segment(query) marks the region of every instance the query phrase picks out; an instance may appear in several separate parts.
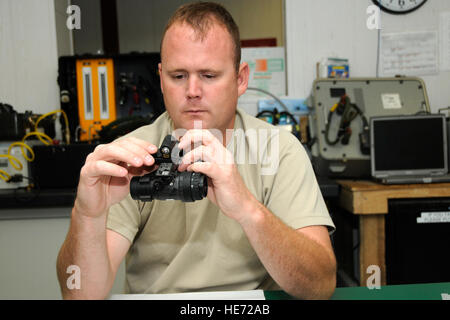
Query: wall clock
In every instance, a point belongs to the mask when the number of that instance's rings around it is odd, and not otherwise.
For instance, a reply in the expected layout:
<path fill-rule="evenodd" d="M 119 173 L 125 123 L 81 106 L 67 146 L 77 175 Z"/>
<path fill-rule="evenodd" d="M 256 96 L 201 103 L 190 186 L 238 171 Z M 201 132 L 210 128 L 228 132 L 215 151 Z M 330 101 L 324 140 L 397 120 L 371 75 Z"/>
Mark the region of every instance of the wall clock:
<path fill-rule="evenodd" d="M 372 0 L 376 5 L 380 7 L 380 9 L 386 12 L 393 14 L 404 14 L 409 13 L 421 7 L 428 0 Z"/>

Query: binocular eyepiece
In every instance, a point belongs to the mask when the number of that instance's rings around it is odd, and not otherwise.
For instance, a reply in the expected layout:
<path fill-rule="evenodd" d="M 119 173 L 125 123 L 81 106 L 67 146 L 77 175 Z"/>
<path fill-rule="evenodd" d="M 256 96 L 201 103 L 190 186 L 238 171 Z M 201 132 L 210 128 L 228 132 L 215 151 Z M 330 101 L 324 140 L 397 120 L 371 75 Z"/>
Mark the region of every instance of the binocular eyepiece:
<path fill-rule="evenodd" d="M 154 156 L 155 164 L 159 165 L 157 170 L 140 177 L 132 177 L 130 184 L 130 194 L 134 200 L 151 201 L 155 199 L 162 200 L 180 200 L 183 202 L 191 202 L 203 199 L 207 194 L 207 178 L 203 173 L 189 172 L 178 172 L 178 166 L 181 161 L 183 151 L 178 148 L 178 141 L 171 135 L 167 135 L 164 139 L 160 147 Z"/>

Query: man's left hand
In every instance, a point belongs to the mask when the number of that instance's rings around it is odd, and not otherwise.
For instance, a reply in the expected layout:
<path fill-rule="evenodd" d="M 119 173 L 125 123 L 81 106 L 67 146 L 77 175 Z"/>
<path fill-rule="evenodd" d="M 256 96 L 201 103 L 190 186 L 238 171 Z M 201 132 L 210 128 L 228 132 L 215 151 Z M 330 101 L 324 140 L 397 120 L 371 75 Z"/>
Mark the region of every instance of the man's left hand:
<path fill-rule="evenodd" d="M 249 218 L 245 216 L 246 212 L 251 212 L 251 206 L 255 206 L 256 200 L 248 189 L 239 173 L 232 154 L 224 146 L 210 131 L 203 129 L 193 129 L 186 132 L 180 140 L 179 144 L 179 148 L 190 152 L 185 153 L 178 168 L 179 172 L 185 170 L 203 173 L 208 177 L 208 192 L 207 197 L 220 208 L 223 213 L 229 217 L 238 221 Z M 194 148 L 190 148 L 193 144 Z"/>

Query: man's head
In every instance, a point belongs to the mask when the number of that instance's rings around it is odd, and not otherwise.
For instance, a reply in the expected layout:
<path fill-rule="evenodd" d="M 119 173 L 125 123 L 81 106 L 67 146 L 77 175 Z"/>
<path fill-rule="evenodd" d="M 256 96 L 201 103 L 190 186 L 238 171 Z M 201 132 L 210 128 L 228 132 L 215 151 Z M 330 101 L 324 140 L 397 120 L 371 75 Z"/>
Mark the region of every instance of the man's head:
<path fill-rule="evenodd" d="M 161 44 L 161 62 L 159 69 L 161 76 L 161 85 L 167 110 L 173 121 L 176 128 L 192 129 L 195 121 L 202 121 L 203 128 L 218 129 L 222 131 L 233 127 L 236 107 L 238 97 L 246 91 L 249 71 L 247 63 L 240 64 L 240 48 L 239 31 L 230 14 L 220 4 L 200 2 L 181 6 L 168 22 Z"/>
<path fill-rule="evenodd" d="M 212 2 L 197 2 L 180 6 L 169 20 L 164 31 L 160 47 L 161 55 L 163 41 L 168 29 L 173 25 L 177 23 L 185 23 L 191 27 L 196 33 L 200 40 L 203 40 L 206 36 L 212 25 L 216 23 L 226 28 L 230 36 L 231 36 L 234 47 L 234 60 L 236 71 L 237 73 L 239 70 L 241 55 L 241 50 L 239 29 L 231 15 L 222 5 Z"/>

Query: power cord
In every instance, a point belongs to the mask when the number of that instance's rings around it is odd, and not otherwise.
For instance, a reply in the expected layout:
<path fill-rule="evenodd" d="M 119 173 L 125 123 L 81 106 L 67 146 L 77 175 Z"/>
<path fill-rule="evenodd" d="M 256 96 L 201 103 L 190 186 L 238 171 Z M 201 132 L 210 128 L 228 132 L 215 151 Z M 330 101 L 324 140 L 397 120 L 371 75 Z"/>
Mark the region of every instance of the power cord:
<path fill-rule="evenodd" d="M 254 87 L 247 87 L 247 90 L 251 90 L 261 92 L 270 96 L 276 100 L 284 110 L 284 111 L 289 112 L 289 110 L 285 104 L 276 96 L 268 91 Z"/>
<path fill-rule="evenodd" d="M 23 187 L 14 189 L 14 197 L 17 202 L 26 203 L 33 201 L 38 198 L 41 192 L 41 191 L 40 187 L 36 184 L 32 178 L 26 176 L 20 175 L 14 175 L 17 176 L 21 176 L 21 180 L 26 179 L 30 181 L 30 183 L 27 187 Z"/>
<path fill-rule="evenodd" d="M 344 145 L 348 145 L 353 130 L 350 127 L 351 123 L 357 116 L 361 117 L 363 125 L 362 131 L 359 135 L 360 143 L 360 149 L 363 154 L 370 154 L 369 124 L 361 109 L 356 104 L 352 103 L 347 95 L 343 95 L 338 103 L 337 103 L 330 109 L 325 129 L 325 139 L 328 145 L 336 145 L 339 141 Z M 329 136 L 330 127 L 332 122 L 332 118 L 335 113 L 341 116 L 337 134 L 335 139 L 331 140 Z"/>
<path fill-rule="evenodd" d="M 21 141 L 14 142 L 9 146 L 7 154 L 1 154 L 0 158 L 7 158 L 13 168 L 19 171 L 23 170 L 23 165 L 18 158 L 12 155 L 11 152 L 14 147 L 20 147 L 21 149 L 22 155 L 26 161 L 30 162 L 34 161 L 35 156 L 33 150 L 29 145 L 25 143 L 25 140 L 32 136 L 37 136 L 40 141 L 46 145 L 52 145 L 54 140 L 44 133 L 38 131 L 38 124 L 45 118 L 56 113 L 60 113 L 63 115 L 65 122 L 65 133 L 66 143 L 70 145 L 70 139 L 69 124 L 68 119 L 66 113 L 62 110 L 56 110 L 40 116 L 34 124 L 34 131 L 28 133 L 23 137 Z M 0 169 L 0 179 L 8 183 L 13 182 L 21 182 L 22 180 L 18 181 L 18 175 L 14 175 L 12 176 L 4 170 Z M 29 157 L 27 153 L 24 149 L 25 147 L 30 155 Z M 11 110 L 13 108 L 10 106 Z"/>
<path fill-rule="evenodd" d="M 251 90 L 261 92 L 270 96 L 275 99 L 278 103 L 285 111 L 279 112 L 275 107 L 273 111 L 268 110 L 264 110 L 260 112 L 255 116 L 258 118 L 265 116 L 270 116 L 272 121 L 266 121 L 274 125 L 278 125 L 280 119 L 284 116 L 290 119 L 293 124 L 292 127 L 292 133 L 301 141 L 300 127 L 298 122 L 295 118 L 290 112 L 287 106 L 275 95 L 268 91 L 259 88 L 253 87 L 248 87 L 247 90 Z"/>
<path fill-rule="evenodd" d="M 256 115 L 256 118 L 265 118 L 267 122 L 275 126 L 280 125 L 284 125 L 279 121 L 284 117 L 290 119 L 290 123 L 287 122 L 286 125 L 291 125 L 292 129 L 291 133 L 295 136 L 300 140 L 301 140 L 300 126 L 299 126 L 298 122 L 295 118 L 291 113 L 286 111 L 278 112 L 277 108 L 272 109 L 274 110 L 264 110 L 260 112 Z"/>

